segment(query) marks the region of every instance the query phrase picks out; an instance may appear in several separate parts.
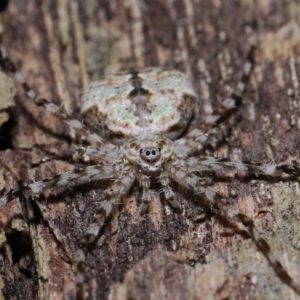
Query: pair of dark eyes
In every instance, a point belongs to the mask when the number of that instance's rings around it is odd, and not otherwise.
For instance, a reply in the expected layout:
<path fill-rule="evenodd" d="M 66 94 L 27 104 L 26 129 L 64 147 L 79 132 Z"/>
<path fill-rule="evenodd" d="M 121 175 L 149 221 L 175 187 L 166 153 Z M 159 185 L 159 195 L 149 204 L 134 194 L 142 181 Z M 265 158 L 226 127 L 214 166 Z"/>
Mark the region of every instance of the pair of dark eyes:
<path fill-rule="evenodd" d="M 156 155 L 156 151 L 155 150 L 149 151 L 151 150 L 147 150 L 145 153 L 147 157 L 148 156 L 152 153 L 152 155 Z M 143 149 L 140 149 L 140 154 L 144 153 L 143 152 Z M 161 150 L 161 148 L 158 148 L 159 153 Z"/>

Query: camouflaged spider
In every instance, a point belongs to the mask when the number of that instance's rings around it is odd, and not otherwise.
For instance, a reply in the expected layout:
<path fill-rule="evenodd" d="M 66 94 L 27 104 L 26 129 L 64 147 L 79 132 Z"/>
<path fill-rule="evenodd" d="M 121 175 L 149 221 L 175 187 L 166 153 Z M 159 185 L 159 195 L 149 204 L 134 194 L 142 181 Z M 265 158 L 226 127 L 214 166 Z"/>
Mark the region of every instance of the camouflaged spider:
<path fill-rule="evenodd" d="M 85 162 L 87 166 L 49 179 L 29 184 L 0 198 L 0 207 L 21 194 L 34 197 L 41 195 L 54 186 L 59 187 L 62 192 L 75 186 L 85 185 L 92 182 L 96 183 L 105 179 L 114 179 L 113 183 L 105 192 L 105 197 L 81 241 L 81 246 L 77 254 L 78 275 L 77 279 L 78 297 L 83 299 L 84 281 L 83 267 L 87 247 L 103 238 L 102 233 L 108 219 L 115 213 L 121 201 L 136 180 L 142 188 L 142 199 L 141 212 L 145 214 L 155 192 L 151 188 L 151 178 L 158 177 L 165 197 L 169 204 L 177 210 L 180 210 L 180 206 L 170 185 L 170 179 L 186 189 L 192 191 L 202 204 L 225 220 L 238 231 L 247 233 L 266 257 L 282 281 L 291 286 L 299 294 L 300 287 L 288 274 L 273 254 L 267 242 L 261 238 L 251 219 L 243 214 L 210 186 L 205 178 L 212 173 L 216 173 L 216 178 L 223 178 L 218 172 L 231 170 L 239 179 L 249 175 L 270 177 L 275 180 L 292 179 L 299 176 L 300 170 L 296 165 L 284 165 L 280 166 L 227 160 L 201 156 L 202 150 L 206 145 L 209 136 L 221 126 L 226 125 L 229 118 L 242 102 L 242 97 L 254 65 L 254 54 L 258 39 L 253 35 L 252 44 L 244 67 L 242 76 L 234 93 L 221 104 L 210 116 L 206 117 L 199 127 L 182 136 L 190 122 L 197 104 L 197 96 L 186 75 L 178 71 L 155 68 L 115 75 L 90 84 L 84 91 L 81 110 L 88 127 L 76 120 L 70 118 L 64 111 L 53 104 L 37 98 L 34 91 L 29 87 L 8 56 L 5 48 L 1 45 L 0 56 L 0 66 L 14 75 L 17 81 L 21 84 L 29 99 L 22 104 L 29 113 L 33 105 L 43 106 L 48 113 L 63 121 L 65 125 L 62 135 L 72 141 L 72 145 L 62 142 L 53 149 L 47 151 L 59 158 L 68 159 L 73 162 Z"/>

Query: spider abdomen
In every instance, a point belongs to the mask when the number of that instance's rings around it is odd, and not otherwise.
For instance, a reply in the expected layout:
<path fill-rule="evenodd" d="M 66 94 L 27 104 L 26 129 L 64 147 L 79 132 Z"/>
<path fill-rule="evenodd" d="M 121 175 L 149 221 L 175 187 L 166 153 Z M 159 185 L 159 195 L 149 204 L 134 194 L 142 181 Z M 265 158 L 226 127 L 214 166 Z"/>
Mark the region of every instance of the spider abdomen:
<path fill-rule="evenodd" d="M 163 135 L 173 140 L 181 134 L 189 122 L 194 112 L 196 101 L 196 94 L 188 77 L 184 73 L 174 70 L 163 70 L 159 68 L 149 68 L 139 72 L 135 71 L 115 75 L 89 84 L 83 93 L 81 109 L 87 124 L 98 132 L 103 137 L 117 144 L 122 144 L 128 138 L 142 134 L 158 134 Z"/>

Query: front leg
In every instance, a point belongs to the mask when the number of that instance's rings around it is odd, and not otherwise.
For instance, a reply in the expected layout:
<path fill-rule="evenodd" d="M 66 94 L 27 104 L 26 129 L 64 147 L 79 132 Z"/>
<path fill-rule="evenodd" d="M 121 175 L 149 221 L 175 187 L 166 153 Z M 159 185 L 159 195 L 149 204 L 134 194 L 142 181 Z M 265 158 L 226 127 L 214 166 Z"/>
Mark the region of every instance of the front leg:
<path fill-rule="evenodd" d="M 283 282 L 293 288 L 297 294 L 300 294 L 300 285 L 296 282 L 295 282 L 275 256 L 266 240 L 262 238 L 255 226 L 253 220 L 244 214 L 240 212 L 238 208 L 233 205 L 226 199 L 216 192 L 211 188 L 204 185 L 202 180 L 188 169 L 187 165 L 183 165 L 178 159 L 174 159 L 166 164 L 166 171 L 170 177 L 182 186 L 194 192 L 200 198 L 201 204 L 203 204 L 227 222 L 238 232 L 246 232 L 249 237 L 254 241 L 258 249 L 263 253 L 278 276 Z"/>
<path fill-rule="evenodd" d="M 136 177 L 139 183 L 143 190 L 142 199 L 142 203 L 140 211 L 141 215 L 145 214 L 147 211 L 152 200 L 153 191 L 150 191 L 149 189 L 150 185 L 150 181 L 149 177 L 143 174 L 137 174 L 137 176 Z"/>
<path fill-rule="evenodd" d="M 258 43 L 258 38 L 256 30 L 255 28 L 251 38 L 251 45 L 243 68 L 241 77 L 235 89 L 230 96 L 221 103 L 210 115 L 206 116 L 202 122 L 198 126 L 183 137 L 175 142 L 175 145 L 179 147 L 180 153 L 186 156 L 193 153 L 194 151 L 198 151 L 208 146 L 212 137 L 213 143 L 216 144 L 222 140 L 228 131 L 228 129 L 232 127 L 232 122 L 231 117 L 241 105 L 243 100 L 243 96 L 255 64 L 255 53 Z"/>
<path fill-rule="evenodd" d="M 180 202 L 176 199 L 175 194 L 171 188 L 170 185 L 169 174 L 168 176 L 167 172 L 162 172 L 160 176 L 160 181 L 163 188 L 163 190 L 165 197 L 169 203 L 175 210 L 175 211 L 179 212 L 182 210 Z"/>
<path fill-rule="evenodd" d="M 16 190 L 12 190 L 7 194 L 1 197 L 0 198 L 0 207 L 4 206 L 7 203 L 13 199 L 22 195 L 29 197 L 37 197 L 43 194 L 52 187 L 57 188 L 59 193 L 62 193 L 67 190 L 75 186 L 77 187 L 110 178 L 114 178 L 116 175 L 116 169 L 114 164 L 98 164 L 98 165 L 83 167 L 79 169 L 75 169 L 72 171 L 66 172 L 60 175 L 54 176 L 53 178 L 47 179 L 40 181 L 35 182 L 22 187 Z"/>
<path fill-rule="evenodd" d="M 122 197 L 126 195 L 136 178 L 137 171 L 136 167 L 125 162 L 118 176 L 112 185 L 109 189 L 105 191 L 105 200 L 101 203 L 100 208 L 95 214 L 92 221 L 89 226 L 81 240 L 81 245 L 77 252 L 77 283 L 76 281 L 77 289 L 77 295 L 76 299 L 86 299 L 87 293 L 85 289 L 84 279 L 85 269 L 85 259 L 88 248 L 93 244 L 97 242 L 99 244 L 103 244 L 106 235 L 102 235 L 104 227 L 108 224 L 109 220 L 117 213 L 118 208 L 121 204 L 122 200 Z M 101 238 L 98 240 L 96 239 Z"/>
<path fill-rule="evenodd" d="M 91 165 L 95 165 L 101 163 L 111 164 L 112 160 L 114 162 L 118 161 L 121 156 L 120 148 L 116 147 L 113 149 L 109 147 L 104 146 L 101 148 L 90 146 L 70 144 L 62 141 L 58 141 L 50 144 L 36 144 L 36 147 L 42 149 L 46 153 L 52 155 L 56 158 L 59 158 L 66 161 L 76 163 L 82 163 Z"/>
<path fill-rule="evenodd" d="M 102 228 L 106 223 L 108 218 L 112 217 L 115 210 L 121 203 L 122 197 L 126 195 L 136 178 L 137 171 L 136 167 L 128 163 L 124 163 L 120 171 L 118 176 L 112 185 L 109 189 L 105 191 L 105 200 L 101 204 L 100 208 L 94 217 L 92 222 L 89 226 L 84 236 L 80 242 L 87 245 L 94 243 L 99 235 Z"/>
<path fill-rule="evenodd" d="M 269 164 L 255 163 L 247 161 L 234 161 L 227 159 L 221 159 L 212 157 L 204 158 L 192 157 L 187 160 L 187 167 L 190 172 L 198 172 L 202 173 L 209 172 L 214 172 L 219 179 L 228 179 L 228 172 L 233 173 L 231 177 L 235 177 L 242 180 L 245 179 L 251 180 L 252 179 L 271 179 L 275 181 L 293 180 L 298 181 L 300 177 L 300 169 L 299 165 L 295 162 L 291 162 L 290 164 Z"/>

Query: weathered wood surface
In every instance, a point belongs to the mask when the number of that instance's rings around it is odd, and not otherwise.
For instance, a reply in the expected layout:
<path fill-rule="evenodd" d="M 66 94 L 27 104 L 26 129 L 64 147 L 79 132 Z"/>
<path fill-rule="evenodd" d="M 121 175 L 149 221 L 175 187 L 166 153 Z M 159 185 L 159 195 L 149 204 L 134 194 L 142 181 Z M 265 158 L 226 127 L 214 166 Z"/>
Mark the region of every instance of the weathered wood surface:
<path fill-rule="evenodd" d="M 299 17 L 300 7 L 296 1 L 272 0 L 268 1 L 168 0 L 143 1 L 134 0 L 122 1 L 12 0 L 7 11 L 2 14 L 3 43 L 30 85 L 43 97 L 63 106 L 68 113 L 80 119 L 79 106 L 82 88 L 88 81 L 117 71 L 150 66 L 174 67 L 189 74 L 199 95 L 199 110 L 191 126 L 195 126 L 199 120 L 228 95 L 238 80 L 249 45 L 252 20 L 256 19 L 258 24 L 259 42 L 256 67 L 246 94 L 244 103 L 236 117 L 236 124 L 227 140 L 217 149 L 208 153 L 218 156 L 268 163 L 280 162 L 299 157 L 299 54 L 300 36 Z M 148 215 L 142 218 L 138 214 L 137 188 L 133 188 L 119 217 L 110 230 L 116 233 L 109 238 L 102 248 L 93 249 L 87 258 L 87 287 L 93 299 L 216 299 L 297 299 L 297 295 L 280 281 L 266 260 L 251 241 L 232 232 L 216 216 L 204 214 L 201 205 L 193 202 L 193 195 L 174 186 L 184 207 L 184 214 L 177 214 L 157 200 L 153 203 Z M 75 265 L 72 261 L 78 242 L 103 196 L 107 182 L 93 190 L 78 189 L 66 195 L 41 201 L 40 207 L 43 215 L 29 222 L 29 235 L 23 234 L 27 224 L 20 221 L 20 206 L 16 200 L 0 211 L 0 219 L 6 230 L 7 243 L 3 234 L 0 265 L 2 299 L 55 299 L 72 298 L 75 290 Z M 238 194 L 233 199 L 242 212 L 254 218 L 255 223 L 289 273 L 300 281 L 299 185 L 295 183 L 236 182 L 219 184 L 218 189 L 225 194 Z M 38 143 L 49 144 L 54 139 L 33 124 L 17 102 L 11 114 L 9 126 L 5 126 L 1 133 L 10 149 L 2 152 L 0 157 L 7 167 L 0 172 L 0 188 L 3 193 L 20 181 L 39 180 L 73 167 L 62 161 L 40 162 L 46 156 L 32 146 Z M 23 97 L 19 88 L 19 97 Z"/>

